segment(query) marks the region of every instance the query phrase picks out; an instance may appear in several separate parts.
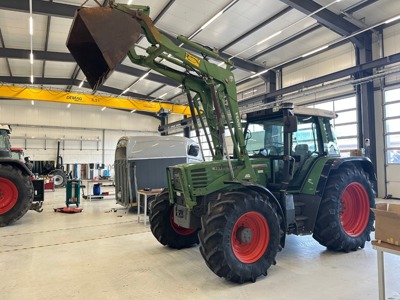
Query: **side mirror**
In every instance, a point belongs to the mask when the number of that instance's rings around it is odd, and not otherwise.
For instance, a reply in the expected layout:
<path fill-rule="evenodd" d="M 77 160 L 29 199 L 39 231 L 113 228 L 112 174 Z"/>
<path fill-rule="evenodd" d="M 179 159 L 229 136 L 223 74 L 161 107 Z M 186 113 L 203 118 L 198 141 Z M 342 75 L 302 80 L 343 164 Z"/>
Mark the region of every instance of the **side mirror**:
<path fill-rule="evenodd" d="M 188 151 L 188 155 L 193 156 L 198 156 L 199 152 L 200 149 L 198 145 L 196 145 L 192 144 L 191 146 L 190 144 Z"/>
<path fill-rule="evenodd" d="M 284 126 L 284 133 L 292 133 L 297 131 L 297 117 L 295 116 L 289 115 L 291 116 L 284 116 L 283 120 Z"/>

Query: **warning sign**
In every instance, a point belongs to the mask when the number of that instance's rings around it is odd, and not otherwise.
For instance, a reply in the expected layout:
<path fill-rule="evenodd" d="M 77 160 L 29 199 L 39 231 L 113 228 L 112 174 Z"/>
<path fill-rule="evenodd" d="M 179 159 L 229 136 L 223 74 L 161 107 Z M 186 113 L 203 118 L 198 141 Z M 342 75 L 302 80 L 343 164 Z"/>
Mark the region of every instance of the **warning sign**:
<path fill-rule="evenodd" d="M 195 56 L 190 54 L 186 52 L 185 55 L 185 59 L 193 65 L 197 67 L 201 66 L 200 65 L 201 60 Z"/>

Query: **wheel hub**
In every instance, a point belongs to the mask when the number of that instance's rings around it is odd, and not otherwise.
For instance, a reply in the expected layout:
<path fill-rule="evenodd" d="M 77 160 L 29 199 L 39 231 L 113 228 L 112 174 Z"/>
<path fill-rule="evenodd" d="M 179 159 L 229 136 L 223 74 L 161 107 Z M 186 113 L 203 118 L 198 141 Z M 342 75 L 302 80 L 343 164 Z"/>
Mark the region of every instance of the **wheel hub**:
<path fill-rule="evenodd" d="M 250 211 L 241 215 L 237 220 L 233 228 L 231 235 L 232 250 L 237 259 L 244 263 L 253 263 L 259 260 L 264 254 L 268 246 L 270 237 L 270 230 L 267 221 L 261 213 L 254 211 Z"/>
<path fill-rule="evenodd" d="M 251 229 L 243 226 L 239 227 L 241 228 L 238 228 L 236 235 L 237 240 L 241 243 L 243 244 L 247 244 L 250 243 L 253 237 L 253 233 Z"/>
<path fill-rule="evenodd" d="M 9 211 L 14 207 L 18 200 L 18 191 L 14 183 L 9 180 L 5 178 L 0 178 L 0 215 Z"/>
<path fill-rule="evenodd" d="M 369 205 L 369 199 L 368 194 L 363 185 L 357 182 L 353 182 L 348 185 L 345 189 L 342 196 L 340 206 L 340 218 L 342 226 L 344 230 L 349 236 L 356 237 L 363 233 L 368 223 L 370 206 Z"/>

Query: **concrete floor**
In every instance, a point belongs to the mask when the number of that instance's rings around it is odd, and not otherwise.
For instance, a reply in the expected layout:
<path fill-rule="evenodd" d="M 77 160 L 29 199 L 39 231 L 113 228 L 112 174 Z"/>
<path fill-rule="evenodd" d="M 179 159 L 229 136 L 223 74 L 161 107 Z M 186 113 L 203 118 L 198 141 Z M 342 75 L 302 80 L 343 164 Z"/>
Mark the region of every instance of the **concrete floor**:
<path fill-rule="evenodd" d="M 376 251 L 372 249 L 369 242 L 363 250 L 346 254 L 330 252 L 320 245 L 310 236 L 287 236 L 287 246 L 277 255 L 277 265 L 270 268 L 268 277 L 258 279 L 256 283 L 239 285 L 231 283 L 214 275 L 205 264 L 197 247 L 181 250 L 172 250 L 160 245 L 143 223 L 138 224 L 136 215 L 118 207 L 113 199 L 90 201 L 82 200 L 83 213 L 69 215 L 54 212 L 53 208 L 64 206 L 65 196 L 65 189 L 59 189 L 54 192 L 46 191 L 44 211 L 40 214 L 30 211 L 24 217 L 14 224 L 0 229 L 0 268 L 2 272 L 0 283 L 0 299 L 42 299 L 244 299 L 325 299 L 378 299 Z M 400 295 L 400 257 L 385 253 L 386 297 Z M 108 212 L 113 208 L 118 208 L 118 212 Z"/>

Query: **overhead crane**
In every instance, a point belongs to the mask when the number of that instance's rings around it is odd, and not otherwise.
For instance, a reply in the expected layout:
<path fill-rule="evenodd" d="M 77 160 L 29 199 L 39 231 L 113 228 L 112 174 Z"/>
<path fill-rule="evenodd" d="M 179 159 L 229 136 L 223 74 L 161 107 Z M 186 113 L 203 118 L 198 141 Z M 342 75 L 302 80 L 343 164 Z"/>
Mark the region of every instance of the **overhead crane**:
<path fill-rule="evenodd" d="M 147 112 L 156 113 L 163 109 L 175 114 L 190 116 L 190 110 L 188 106 L 161 102 L 127 98 L 88 94 L 67 92 L 55 90 L 43 89 L 36 88 L 25 86 L 20 86 L 4 85 L 0 85 L 0 98 L 5 99 L 31 100 L 38 101 L 61 103 L 69 104 L 97 106 L 132 111 L 134 110 Z"/>

